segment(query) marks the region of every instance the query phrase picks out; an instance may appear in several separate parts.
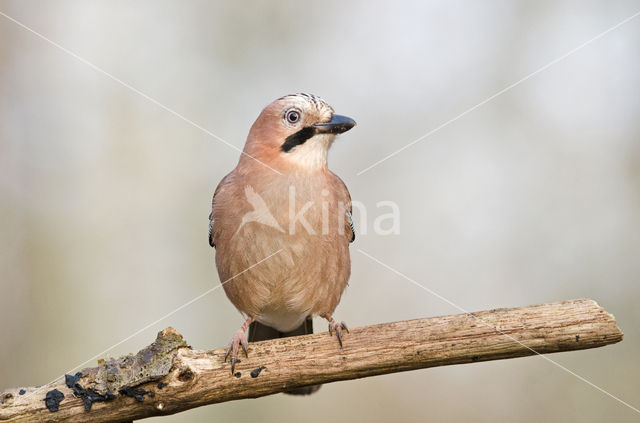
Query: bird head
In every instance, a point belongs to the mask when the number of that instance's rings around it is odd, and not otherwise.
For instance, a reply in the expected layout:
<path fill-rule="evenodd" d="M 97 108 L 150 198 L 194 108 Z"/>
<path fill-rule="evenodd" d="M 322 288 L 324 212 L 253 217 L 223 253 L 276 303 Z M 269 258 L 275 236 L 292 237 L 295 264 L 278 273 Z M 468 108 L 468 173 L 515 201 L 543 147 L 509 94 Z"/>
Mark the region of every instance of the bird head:
<path fill-rule="evenodd" d="M 319 97 L 310 94 L 300 93 L 284 96 L 274 101 L 265 108 L 254 123 L 250 131 L 241 161 L 256 159 L 268 165 L 281 170 L 293 169 L 310 171 L 327 168 L 327 153 L 336 135 L 352 128 L 356 123 L 353 119 L 336 114 L 331 106 Z"/>

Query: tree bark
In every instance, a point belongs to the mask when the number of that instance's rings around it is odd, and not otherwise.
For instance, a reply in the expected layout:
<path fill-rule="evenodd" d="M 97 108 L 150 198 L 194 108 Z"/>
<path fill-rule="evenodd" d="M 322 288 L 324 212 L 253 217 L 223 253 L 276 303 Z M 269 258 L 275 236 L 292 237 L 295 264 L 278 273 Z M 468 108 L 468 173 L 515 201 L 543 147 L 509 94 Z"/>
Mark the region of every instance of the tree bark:
<path fill-rule="evenodd" d="M 85 369 L 80 374 L 68 378 L 69 386 L 62 380 L 40 387 L 9 389 L 0 394 L 0 422 L 123 422 L 152 416 L 171 414 L 204 405 L 274 394 L 299 387 L 437 366 L 469 363 L 599 347 L 621 341 L 623 335 L 612 316 L 590 298 L 522 307 L 387 323 L 351 329 L 344 337 L 344 347 L 340 348 L 336 339 L 326 332 L 310 335 L 259 342 L 249 344 L 249 358 L 242 356 L 235 375 L 231 375 L 229 362 L 224 363 L 224 348 L 206 351 L 190 349 L 172 327 L 160 332 L 156 341 L 135 355 L 99 362 L 97 367 Z M 57 405 L 58 411 L 49 411 L 60 397 L 59 392 L 65 396 Z"/>

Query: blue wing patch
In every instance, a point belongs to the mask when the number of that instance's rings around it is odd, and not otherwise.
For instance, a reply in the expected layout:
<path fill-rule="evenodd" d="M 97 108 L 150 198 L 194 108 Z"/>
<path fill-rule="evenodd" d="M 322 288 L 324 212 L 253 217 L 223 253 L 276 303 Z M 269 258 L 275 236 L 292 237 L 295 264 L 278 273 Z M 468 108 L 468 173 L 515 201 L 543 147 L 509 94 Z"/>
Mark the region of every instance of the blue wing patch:
<path fill-rule="evenodd" d="M 211 212 L 209 216 L 208 236 L 209 245 L 214 248 L 215 248 L 215 244 L 212 237 L 213 221 L 214 223 L 213 215 Z"/>
<path fill-rule="evenodd" d="M 346 213 L 349 220 L 349 225 L 351 229 L 352 233 L 352 237 L 350 241 L 350 242 L 354 242 L 356 236 L 354 224 L 352 216 L 352 213 L 348 210 L 347 209 Z"/>

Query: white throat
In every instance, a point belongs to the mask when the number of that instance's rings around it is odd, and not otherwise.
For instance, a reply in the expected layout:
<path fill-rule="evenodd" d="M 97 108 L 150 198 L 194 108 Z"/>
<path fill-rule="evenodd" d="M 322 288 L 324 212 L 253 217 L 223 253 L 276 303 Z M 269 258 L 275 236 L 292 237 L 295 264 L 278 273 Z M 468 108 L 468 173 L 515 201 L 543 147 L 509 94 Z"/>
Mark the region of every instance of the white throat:
<path fill-rule="evenodd" d="M 335 135 L 331 134 L 317 134 L 302 144 L 295 147 L 290 151 L 285 153 L 282 153 L 286 159 L 305 169 L 312 170 L 326 167 L 327 161 L 328 151 L 334 141 Z"/>

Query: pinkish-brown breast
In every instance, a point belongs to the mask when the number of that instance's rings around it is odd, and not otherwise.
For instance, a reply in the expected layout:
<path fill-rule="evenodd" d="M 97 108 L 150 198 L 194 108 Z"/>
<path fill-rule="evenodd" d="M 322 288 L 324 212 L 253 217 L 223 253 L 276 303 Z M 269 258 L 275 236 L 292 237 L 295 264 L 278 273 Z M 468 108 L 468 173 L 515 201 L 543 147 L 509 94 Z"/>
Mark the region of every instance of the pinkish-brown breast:
<path fill-rule="evenodd" d="M 332 313 L 338 304 L 349 279 L 350 271 L 349 243 L 352 235 L 344 212 L 350 207 L 350 196 L 342 181 L 327 169 L 310 174 L 291 172 L 284 174 L 244 171 L 236 170 L 222 181 L 216 192 L 213 209 L 213 236 L 216 247 L 216 262 L 220 278 L 228 297 L 239 310 L 270 326 L 282 331 L 291 330 L 299 325 L 307 315 Z M 303 215 L 308 227 L 300 220 L 295 224 L 294 216 L 305 207 Z"/>

